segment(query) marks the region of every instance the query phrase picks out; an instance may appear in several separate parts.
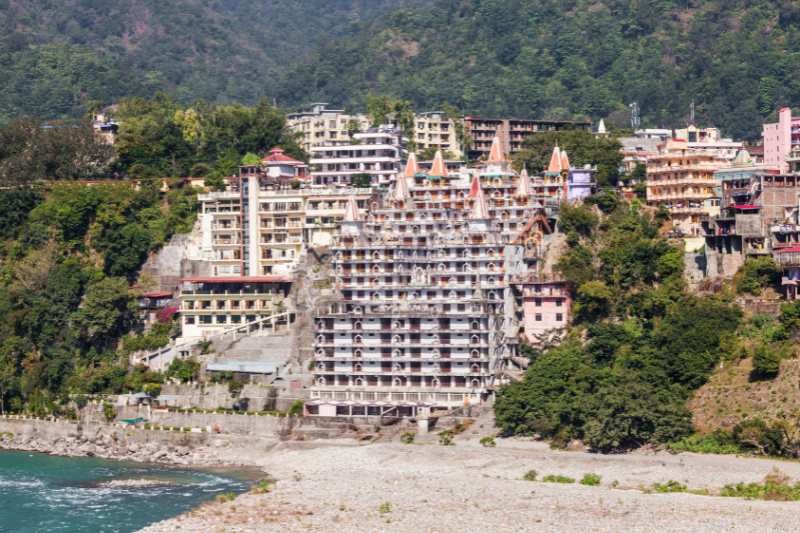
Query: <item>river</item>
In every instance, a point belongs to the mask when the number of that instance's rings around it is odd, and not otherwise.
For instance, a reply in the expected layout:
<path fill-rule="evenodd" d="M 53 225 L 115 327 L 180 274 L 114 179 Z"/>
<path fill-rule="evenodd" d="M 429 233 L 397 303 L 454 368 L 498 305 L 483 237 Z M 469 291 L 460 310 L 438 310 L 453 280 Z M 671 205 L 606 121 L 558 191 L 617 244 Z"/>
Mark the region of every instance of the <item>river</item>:
<path fill-rule="evenodd" d="M 250 486 L 244 475 L 197 470 L 184 470 L 154 465 L 90 458 L 68 458 L 28 452 L 0 451 L 0 531 L 20 533 L 35 532 L 103 533 L 108 532 L 132 532 L 155 522 L 181 514 L 222 493 L 242 493 Z"/>

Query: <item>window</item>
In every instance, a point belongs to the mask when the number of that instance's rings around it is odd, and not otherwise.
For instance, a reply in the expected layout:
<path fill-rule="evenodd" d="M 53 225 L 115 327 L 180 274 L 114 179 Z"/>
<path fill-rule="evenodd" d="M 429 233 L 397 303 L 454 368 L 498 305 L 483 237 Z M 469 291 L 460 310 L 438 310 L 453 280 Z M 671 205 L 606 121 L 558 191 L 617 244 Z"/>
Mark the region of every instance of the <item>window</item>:
<path fill-rule="evenodd" d="M 193 316 L 186 316 L 185 318 L 185 322 L 187 325 L 191 325 L 195 324 L 195 317 Z"/>
<path fill-rule="evenodd" d="M 535 301 L 535 306 L 540 307 L 542 306 L 542 302 L 541 298 L 536 298 Z"/>
<path fill-rule="evenodd" d="M 561 307 L 562 305 L 562 300 L 560 299 L 556 299 L 556 307 Z"/>
<path fill-rule="evenodd" d="M 540 322 L 538 321 L 542 321 L 542 315 L 540 314 L 536 314 L 535 317 L 535 321 Z"/>
<path fill-rule="evenodd" d="M 558 322 L 562 322 L 563 320 L 563 315 L 561 313 L 557 313 L 556 316 L 556 321 Z"/>

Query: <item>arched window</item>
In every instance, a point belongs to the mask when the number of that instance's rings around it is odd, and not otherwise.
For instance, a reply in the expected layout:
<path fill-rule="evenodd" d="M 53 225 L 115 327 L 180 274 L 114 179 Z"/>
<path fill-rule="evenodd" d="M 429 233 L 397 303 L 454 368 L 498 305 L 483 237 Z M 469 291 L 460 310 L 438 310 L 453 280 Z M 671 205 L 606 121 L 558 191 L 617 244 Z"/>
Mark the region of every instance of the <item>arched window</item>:
<path fill-rule="evenodd" d="M 324 343 L 325 341 L 325 337 L 322 335 L 318 335 L 316 339 L 318 343 Z"/>
<path fill-rule="evenodd" d="M 392 356 L 397 358 L 402 357 L 403 354 L 401 350 L 399 349 L 394 349 L 392 353 Z"/>
<path fill-rule="evenodd" d="M 356 372 L 361 372 L 362 370 L 362 364 L 360 363 L 355 363 L 353 367 L 355 373 Z"/>
<path fill-rule="evenodd" d="M 471 386 L 474 388 L 478 388 L 482 385 L 480 385 L 480 380 L 478 379 L 472 379 L 471 382 Z"/>
<path fill-rule="evenodd" d="M 365 384 L 364 379 L 360 377 L 359 377 L 354 380 L 354 385 L 357 386 L 364 386 Z"/>
<path fill-rule="evenodd" d="M 356 330 L 362 330 L 362 323 L 361 321 L 357 321 L 353 324 L 353 328 Z"/>
<path fill-rule="evenodd" d="M 356 335 L 353 340 L 354 344 L 362 344 L 363 342 L 363 337 L 360 335 Z"/>
<path fill-rule="evenodd" d="M 439 349 L 433 349 L 431 353 L 431 357 L 434 359 L 438 359 L 439 358 L 441 354 Z"/>
<path fill-rule="evenodd" d="M 480 353 L 478 350 L 474 349 L 472 350 L 471 350 L 470 354 L 472 358 L 478 358 L 480 357 Z"/>
<path fill-rule="evenodd" d="M 431 386 L 437 388 L 441 387 L 441 383 L 439 379 L 437 378 L 433 378 L 433 379 L 431 382 Z"/>
<path fill-rule="evenodd" d="M 480 367 L 478 364 L 474 364 L 470 366 L 472 374 L 473 373 L 479 373 L 480 371 Z"/>
<path fill-rule="evenodd" d="M 394 335 L 392 339 L 392 342 L 395 343 L 402 343 L 403 341 L 402 337 L 399 335 Z"/>
<path fill-rule="evenodd" d="M 472 335 L 470 341 L 471 344 L 479 344 L 480 342 L 480 338 L 476 335 Z"/>
<path fill-rule="evenodd" d="M 471 329 L 475 330 L 479 330 L 480 329 L 480 325 L 478 321 L 473 321 L 471 324 Z"/>
<path fill-rule="evenodd" d="M 325 386 L 327 382 L 326 381 L 325 377 L 320 377 L 316 379 L 316 384 L 320 386 Z"/>
<path fill-rule="evenodd" d="M 363 354 L 362 350 L 358 349 L 356 349 L 353 353 L 354 358 L 362 358 Z"/>

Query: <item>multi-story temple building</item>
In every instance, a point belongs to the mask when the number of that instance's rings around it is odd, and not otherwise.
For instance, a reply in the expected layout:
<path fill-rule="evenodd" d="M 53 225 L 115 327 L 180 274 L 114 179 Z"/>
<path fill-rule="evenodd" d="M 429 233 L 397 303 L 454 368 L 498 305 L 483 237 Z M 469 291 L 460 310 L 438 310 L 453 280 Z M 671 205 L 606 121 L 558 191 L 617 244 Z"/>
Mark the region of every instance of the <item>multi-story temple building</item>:
<path fill-rule="evenodd" d="M 535 269 L 555 213 L 536 197 L 528 174 L 515 175 L 496 138 L 486 163 L 477 171 L 449 174 L 439 153 L 430 169 L 421 173 L 412 154 L 383 207 L 370 210 L 365 218 L 358 209 L 354 198 L 350 200 L 338 239 L 332 249 L 332 264 L 340 297 L 328 310 L 315 317 L 315 380 L 307 406 L 308 414 L 326 416 L 382 415 L 391 416 L 423 416 L 432 411 L 477 404 L 491 397 L 511 363 L 520 327 L 511 279 Z"/>

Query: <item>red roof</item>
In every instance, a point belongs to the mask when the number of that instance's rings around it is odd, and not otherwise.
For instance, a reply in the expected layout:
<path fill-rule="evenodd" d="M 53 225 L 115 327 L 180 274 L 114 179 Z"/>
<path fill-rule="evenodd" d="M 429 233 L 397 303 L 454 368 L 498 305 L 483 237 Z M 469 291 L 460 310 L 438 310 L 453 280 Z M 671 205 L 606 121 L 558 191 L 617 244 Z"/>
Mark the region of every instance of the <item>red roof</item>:
<path fill-rule="evenodd" d="M 300 165 L 305 166 L 305 163 L 302 162 L 286 155 L 285 156 L 284 150 L 278 147 L 270 149 L 270 154 L 262 158 L 262 162 L 274 162 L 287 163 L 291 165 Z"/>
<path fill-rule="evenodd" d="M 741 204 L 732 206 L 736 209 L 760 209 L 761 206 L 752 204 Z"/>
<path fill-rule="evenodd" d="M 172 297 L 173 293 L 169 291 L 151 291 L 149 292 L 145 292 L 142 296 L 146 298 L 161 298 Z"/>
<path fill-rule="evenodd" d="M 777 253 L 798 252 L 800 252 L 800 246 L 794 246 L 792 247 L 783 248 L 775 250 Z"/>
<path fill-rule="evenodd" d="M 291 283 L 293 280 L 293 276 L 269 275 L 267 276 L 254 276 L 222 277 L 192 277 L 182 278 L 181 282 L 200 283 L 284 283 Z"/>

